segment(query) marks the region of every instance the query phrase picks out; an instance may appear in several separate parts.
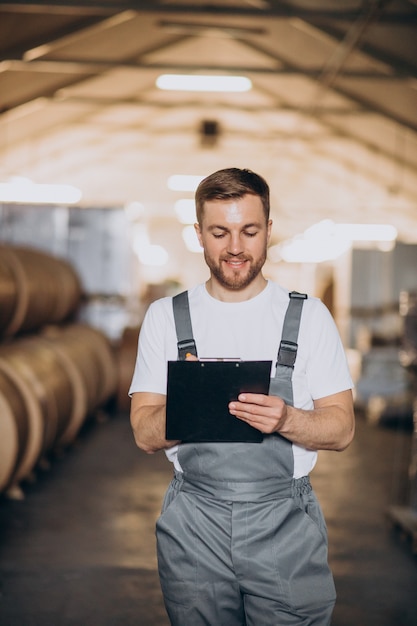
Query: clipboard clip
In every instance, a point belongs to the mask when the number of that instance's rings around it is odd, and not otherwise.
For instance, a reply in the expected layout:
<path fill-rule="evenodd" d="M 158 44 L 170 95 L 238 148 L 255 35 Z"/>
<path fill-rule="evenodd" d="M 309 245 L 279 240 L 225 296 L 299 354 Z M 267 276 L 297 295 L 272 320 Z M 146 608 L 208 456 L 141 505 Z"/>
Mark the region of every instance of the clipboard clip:
<path fill-rule="evenodd" d="M 217 358 L 207 357 L 202 357 L 198 360 L 201 362 L 235 362 L 237 363 L 242 362 L 242 359 L 237 357 L 221 357 Z"/>

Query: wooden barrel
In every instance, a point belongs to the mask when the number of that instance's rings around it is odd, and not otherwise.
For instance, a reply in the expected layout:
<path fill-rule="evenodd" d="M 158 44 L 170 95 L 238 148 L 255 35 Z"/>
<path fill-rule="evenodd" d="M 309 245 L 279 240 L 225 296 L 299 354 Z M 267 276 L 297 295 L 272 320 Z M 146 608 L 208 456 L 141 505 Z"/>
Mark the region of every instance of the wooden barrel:
<path fill-rule="evenodd" d="M 71 330 L 65 326 L 47 327 L 42 332 L 42 336 L 50 342 L 55 348 L 59 352 L 65 353 L 67 357 L 74 365 L 80 376 L 85 393 L 86 409 L 86 413 L 85 417 L 93 413 L 97 406 L 97 397 L 99 396 L 101 383 L 100 376 L 100 363 L 88 343 L 85 343 L 84 338 L 81 338 L 71 324 L 70 326 Z"/>
<path fill-rule="evenodd" d="M 55 443 L 55 448 L 62 448 L 68 446 L 75 439 L 81 428 L 88 414 L 88 406 L 87 391 L 79 368 L 76 362 L 72 360 L 71 356 L 62 344 L 58 342 L 54 344 L 54 349 L 57 357 L 61 362 L 67 374 L 72 390 L 72 402 L 70 415 L 66 425 L 59 434 Z"/>
<path fill-rule="evenodd" d="M 17 289 L 17 285 L 12 271 L 9 265 L 0 253 L 0 335 L 2 330 L 8 328 L 11 324 L 16 307 L 18 298 Z"/>
<path fill-rule="evenodd" d="M 37 336 L 16 339 L 10 343 L 0 347 L 0 360 L 7 364 L 16 374 L 32 391 L 40 407 L 43 419 L 43 431 L 42 454 L 46 453 L 53 448 L 54 444 L 69 422 L 72 409 L 72 388 L 67 374 L 61 360 L 57 356 L 55 351 L 45 340 Z"/>
<path fill-rule="evenodd" d="M 0 379 L 0 471 L 0 493 L 8 486 L 16 464 L 19 452 L 19 435 L 12 407 L 7 396 L 2 388 Z"/>
<path fill-rule="evenodd" d="M 21 246 L 4 246 L 0 247 L 0 261 L 5 269 L 0 275 L 0 281 L 3 275 L 12 276 L 15 284 L 16 297 L 13 312 L 0 328 L 0 334 L 8 336 L 23 332 L 36 330 L 48 323 L 59 323 L 67 320 L 79 305 L 82 290 L 80 282 L 73 268 L 68 262 L 38 250 Z"/>
<path fill-rule="evenodd" d="M 132 378 L 135 365 L 138 343 L 138 338 L 140 330 L 140 326 L 135 327 L 126 327 L 123 332 L 117 354 L 118 374 L 117 406 L 119 411 L 128 412 L 130 409 L 130 400 L 128 393 Z"/>
<path fill-rule="evenodd" d="M 44 432 L 44 422 L 41 410 L 32 389 L 12 366 L 0 356 L 0 406 L 1 410 L 0 427 L 0 484 L 0 490 L 12 487 L 29 476 L 39 459 L 42 451 Z M 8 464 L 8 472 L 4 470 Z"/>
<path fill-rule="evenodd" d="M 42 334 L 12 339 L 0 346 L 0 489 L 17 487 L 21 481 L 28 477 L 37 464 L 48 452 L 68 445 L 76 436 L 85 419 L 114 395 L 117 385 L 117 371 L 115 354 L 109 341 L 104 333 L 84 324 L 71 324 L 46 327 Z"/>
<path fill-rule="evenodd" d="M 82 292 L 81 282 L 77 274 L 70 263 L 61 258 L 54 257 L 53 262 L 49 266 L 51 281 L 53 281 L 55 286 L 55 299 L 51 317 L 49 321 L 57 324 L 66 321 L 77 309 L 80 303 Z"/>
<path fill-rule="evenodd" d="M 102 332 L 85 324 L 70 324 L 66 325 L 45 328 L 41 335 L 60 347 L 75 364 L 82 377 L 87 395 L 87 409 L 90 414 L 105 403 L 115 392 L 117 388 L 117 370 L 115 353 L 106 335 Z"/>
<path fill-rule="evenodd" d="M 99 381 L 98 392 L 96 398 L 96 407 L 101 407 L 115 394 L 117 387 L 118 376 L 115 352 L 108 338 L 104 333 L 93 327 L 83 324 L 74 324 L 68 326 L 66 330 L 68 337 L 83 343 L 90 349 L 97 363 L 99 372 Z"/>

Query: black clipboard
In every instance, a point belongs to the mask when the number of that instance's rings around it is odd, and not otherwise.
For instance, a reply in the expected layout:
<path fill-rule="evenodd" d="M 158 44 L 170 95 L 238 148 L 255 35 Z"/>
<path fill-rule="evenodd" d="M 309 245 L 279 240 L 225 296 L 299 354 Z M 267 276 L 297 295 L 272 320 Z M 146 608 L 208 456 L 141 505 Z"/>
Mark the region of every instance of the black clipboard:
<path fill-rule="evenodd" d="M 180 440 L 184 442 L 251 442 L 258 443 L 263 440 L 263 433 L 230 414 L 228 407 L 229 401 L 236 400 L 240 392 L 248 392 L 268 394 L 270 381 L 272 361 L 232 361 L 202 360 L 200 361 L 168 361 L 168 370 L 166 416 L 166 439 L 171 440 Z"/>

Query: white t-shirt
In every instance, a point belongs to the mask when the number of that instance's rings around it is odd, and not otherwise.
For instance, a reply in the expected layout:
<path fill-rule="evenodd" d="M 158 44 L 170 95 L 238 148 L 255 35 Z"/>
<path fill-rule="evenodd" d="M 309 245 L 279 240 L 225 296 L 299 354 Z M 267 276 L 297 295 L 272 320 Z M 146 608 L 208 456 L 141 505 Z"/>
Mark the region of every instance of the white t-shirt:
<path fill-rule="evenodd" d="M 194 336 L 200 358 L 226 358 L 235 357 L 244 360 L 272 360 L 272 377 L 274 372 L 285 313 L 289 302 L 288 290 L 269 280 L 266 288 L 253 299 L 237 303 L 223 302 L 210 296 L 203 283 L 189 290 L 190 311 Z M 298 350 L 293 375 L 294 406 L 308 410 L 313 408 L 313 401 L 353 387 L 344 349 L 334 321 L 325 305 L 317 298 L 309 297 L 304 303 L 298 340 Z M 147 311 L 140 332 L 136 364 L 129 394 L 140 392 L 166 393 L 168 360 L 177 360 L 177 342 L 171 297 L 166 297 L 152 303 Z M 307 475 L 316 464 L 317 452 L 293 444 L 294 464 L 294 479 Z M 177 456 L 178 445 L 166 451 L 167 456 L 174 464 L 177 470 L 181 471 Z"/>

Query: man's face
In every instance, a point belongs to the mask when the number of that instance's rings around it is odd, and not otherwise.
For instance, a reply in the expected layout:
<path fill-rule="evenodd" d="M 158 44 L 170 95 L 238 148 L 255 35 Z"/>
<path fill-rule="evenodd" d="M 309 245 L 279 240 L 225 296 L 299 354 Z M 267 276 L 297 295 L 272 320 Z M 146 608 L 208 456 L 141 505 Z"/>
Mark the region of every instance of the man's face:
<path fill-rule="evenodd" d="M 239 199 L 207 201 L 204 206 L 204 215 L 201 227 L 196 223 L 195 227 L 199 241 L 204 250 L 205 259 L 213 278 L 224 288 L 231 290 L 242 290 L 249 286 L 261 274 L 261 270 L 266 260 L 267 246 L 270 236 L 272 221 L 266 222 L 261 199 L 254 195 L 248 194 Z"/>

